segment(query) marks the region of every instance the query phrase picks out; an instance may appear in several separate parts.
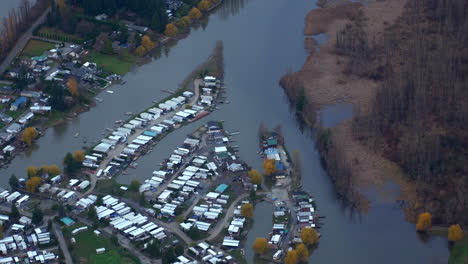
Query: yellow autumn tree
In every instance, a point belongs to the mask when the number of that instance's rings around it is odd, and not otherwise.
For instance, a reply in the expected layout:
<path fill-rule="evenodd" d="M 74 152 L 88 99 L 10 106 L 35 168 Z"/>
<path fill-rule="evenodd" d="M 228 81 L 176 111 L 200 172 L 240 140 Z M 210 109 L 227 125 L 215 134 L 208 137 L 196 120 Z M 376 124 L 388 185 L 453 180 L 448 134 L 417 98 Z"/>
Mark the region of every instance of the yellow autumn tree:
<path fill-rule="evenodd" d="M 57 0 L 57 5 L 61 13 L 62 12 L 63 12 L 64 9 L 66 5 L 65 2 L 65 0 Z"/>
<path fill-rule="evenodd" d="M 37 187 L 39 187 L 42 182 L 42 179 L 40 177 L 34 176 L 27 180 L 25 186 L 26 184 L 26 189 L 27 191 L 32 193 L 36 191 Z"/>
<path fill-rule="evenodd" d="M 252 204 L 248 203 L 247 204 L 243 204 L 241 207 L 241 215 L 248 219 L 253 218 L 254 213 L 254 209 Z"/>
<path fill-rule="evenodd" d="M 255 184 L 260 185 L 262 183 L 263 179 L 262 175 L 258 172 L 258 170 L 253 169 L 248 172 L 248 175 L 252 183 Z"/>
<path fill-rule="evenodd" d="M 416 230 L 419 231 L 425 231 L 429 229 L 432 225 L 432 216 L 430 213 L 426 212 L 419 214 L 418 219 L 416 225 Z"/>
<path fill-rule="evenodd" d="M 269 176 L 271 175 L 277 171 L 276 161 L 273 159 L 265 159 L 263 165 L 264 170 L 264 174 L 265 176 Z"/>
<path fill-rule="evenodd" d="M 307 228 L 302 229 L 301 233 L 301 237 L 302 241 L 305 245 L 312 245 L 318 242 L 319 240 L 319 236 L 316 230 L 310 227 L 305 227 Z"/>
<path fill-rule="evenodd" d="M 69 77 L 67 81 L 67 86 L 69 91 L 71 95 L 75 97 L 79 96 L 78 85 L 78 83 L 74 77 Z"/>
<path fill-rule="evenodd" d="M 166 25 L 166 29 L 165 29 L 164 33 L 166 36 L 173 37 L 177 35 L 178 31 L 177 27 L 172 23 L 170 23 Z"/>
<path fill-rule="evenodd" d="M 452 242 L 454 242 L 458 241 L 462 239 L 464 235 L 463 231 L 460 225 L 458 224 L 454 225 L 451 225 L 448 230 L 448 240 Z"/>
<path fill-rule="evenodd" d="M 142 38 L 141 42 L 141 46 L 142 46 L 148 51 L 152 50 L 155 46 L 155 44 L 150 38 L 148 35 L 144 35 Z"/>
<path fill-rule="evenodd" d="M 37 168 L 33 166 L 29 166 L 28 168 L 27 166 L 27 172 L 28 178 L 33 178 L 31 177 L 37 176 L 38 169 Z"/>
<path fill-rule="evenodd" d="M 207 11 L 208 10 L 210 6 L 210 2 L 207 0 L 204 0 L 200 1 L 198 5 L 198 9 L 203 12 Z"/>
<path fill-rule="evenodd" d="M 284 263 L 287 264 L 297 264 L 299 259 L 298 256 L 298 255 L 296 250 L 291 250 L 289 251 L 288 251 L 286 256 L 284 260 Z"/>
<path fill-rule="evenodd" d="M 197 20 L 201 18 L 202 17 L 202 13 L 201 12 L 199 9 L 194 7 L 195 8 L 192 8 L 189 12 L 189 17 L 193 20 Z"/>
<path fill-rule="evenodd" d="M 181 22 L 182 20 L 183 22 L 186 26 L 190 26 L 192 24 L 192 20 L 189 16 L 185 16 L 181 18 Z"/>
<path fill-rule="evenodd" d="M 307 248 L 305 244 L 301 243 L 300 244 L 296 246 L 295 251 L 297 252 L 297 256 L 299 260 L 299 261 L 303 262 L 307 262 L 309 257 L 309 253 Z"/>
<path fill-rule="evenodd" d="M 140 57 L 144 56 L 147 52 L 146 48 L 143 46 L 142 45 L 138 46 L 135 50 L 135 54 Z"/>
<path fill-rule="evenodd" d="M 85 153 L 83 151 L 79 150 L 78 150 L 74 152 L 74 157 L 75 161 L 79 162 L 83 162 L 85 159 Z"/>
<path fill-rule="evenodd" d="M 252 247 L 256 255 L 257 254 L 263 254 L 267 251 L 268 247 L 268 242 L 265 238 L 261 237 L 257 238 L 256 239 Z"/>
<path fill-rule="evenodd" d="M 23 142 L 25 142 L 28 146 L 32 144 L 32 143 L 39 135 L 38 131 L 35 128 L 31 127 L 27 127 L 24 131 L 22 137 Z"/>
<path fill-rule="evenodd" d="M 61 174 L 61 172 L 60 168 L 56 165 L 44 165 L 39 168 L 43 171 L 42 172 L 50 174 L 48 175 L 50 176 L 55 176 Z"/>

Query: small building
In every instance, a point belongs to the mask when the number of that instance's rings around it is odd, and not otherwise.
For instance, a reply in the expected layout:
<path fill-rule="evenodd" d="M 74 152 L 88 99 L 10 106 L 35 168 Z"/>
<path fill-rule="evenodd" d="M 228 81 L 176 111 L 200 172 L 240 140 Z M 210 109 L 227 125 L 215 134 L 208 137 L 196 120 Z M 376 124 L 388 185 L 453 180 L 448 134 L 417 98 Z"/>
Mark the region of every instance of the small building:
<path fill-rule="evenodd" d="M 23 96 L 19 97 L 16 101 L 12 103 L 10 107 L 10 111 L 16 111 L 22 107 L 26 105 L 27 101 L 27 98 Z"/>
<path fill-rule="evenodd" d="M 17 123 L 15 123 L 11 124 L 11 125 L 7 127 L 6 131 L 11 134 L 15 134 L 19 133 L 22 129 L 21 125 Z"/>

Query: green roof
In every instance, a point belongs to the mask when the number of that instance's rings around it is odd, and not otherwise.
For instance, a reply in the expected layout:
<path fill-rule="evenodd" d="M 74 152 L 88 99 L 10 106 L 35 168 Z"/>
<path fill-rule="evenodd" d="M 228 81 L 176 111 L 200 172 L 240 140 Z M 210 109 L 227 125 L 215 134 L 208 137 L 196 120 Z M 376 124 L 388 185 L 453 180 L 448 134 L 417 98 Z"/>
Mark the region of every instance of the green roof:
<path fill-rule="evenodd" d="M 277 143 L 277 139 L 268 139 L 267 141 L 267 145 L 272 146 L 273 145 L 277 145 L 278 141 Z"/>
<path fill-rule="evenodd" d="M 60 221 L 62 222 L 67 226 L 69 226 L 75 223 L 75 221 L 68 217 L 63 217 L 65 218 L 61 218 Z"/>
<path fill-rule="evenodd" d="M 216 189 L 215 191 L 219 193 L 223 193 L 228 187 L 228 185 L 224 184 L 220 184 Z"/>

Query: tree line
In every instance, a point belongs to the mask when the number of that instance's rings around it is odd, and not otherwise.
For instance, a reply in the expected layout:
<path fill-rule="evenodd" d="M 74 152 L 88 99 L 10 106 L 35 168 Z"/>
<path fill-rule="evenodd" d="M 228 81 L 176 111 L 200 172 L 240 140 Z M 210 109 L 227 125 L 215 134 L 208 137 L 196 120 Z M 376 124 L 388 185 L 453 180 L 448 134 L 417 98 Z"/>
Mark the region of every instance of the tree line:
<path fill-rule="evenodd" d="M 381 81 L 370 112 L 357 115 L 353 122 L 353 133 L 387 158 L 397 163 L 417 186 L 417 194 L 423 208 L 414 208 L 418 211 L 422 209 L 432 212 L 434 223 L 468 223 L 468 165 L 468 103 L 467 75 L 468 71 L 468 8 L 464 0 L 425 0 L 408 2 L 404 16 L 394 25 L 388 27 L 384 34 L 382 41 L 377 42 L 369 38 L 362 29 L 362 21 L 357 19 L 337 33 L 336 52 L 350 57 L 347 67 L 348 73 Z"/>
<path fill-rule="evenodd" d="M 43 14 L 43 13 L 50 4 L 50 0 L 37 0 L 35 4 L 32 6 L 29 0 L 20 0 L 20 3 L 18 7 L 9 11 L 7 16 L 3 18 L 0 24 L 0 39 L 2 40 L 0 43 L 0 60 L 4 58 L 15 44 L 20 35 L 28 29 L 39 16 Z"/>

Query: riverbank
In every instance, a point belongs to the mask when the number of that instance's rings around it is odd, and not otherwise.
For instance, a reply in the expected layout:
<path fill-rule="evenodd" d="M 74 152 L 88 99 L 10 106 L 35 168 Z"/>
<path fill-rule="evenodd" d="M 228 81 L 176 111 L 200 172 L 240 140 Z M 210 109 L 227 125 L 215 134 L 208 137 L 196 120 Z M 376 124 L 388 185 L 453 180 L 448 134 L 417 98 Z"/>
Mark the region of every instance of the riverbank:
<path fill-rule="evenodd" d="M 369 208 L 371 201 L 360 190 L 377 186 L 383 196 L 385 182 L 389 179 L 396 181 L 407 189 L 412 189 L 411 185 L 406 181 L 396 165 L 374 153 L 353 136 L 352 129 L 352 122 L 348 120 L 332 128 L 322 128 L 316 117 L 316 111 L 328 105 L 344 103 L 352 103 L 360 113 L 370 111 L 378 82 L 350 74 L 347 70 L 349 58 L 336 52 L 337 34 L 349 23 L 361 18 L 365 23 L 364 28 L 369 36 L 376 36 L 377 42 L 387 27 L 395 22 L 398 17 L 403 14 L 404 0 L 393 0 L 392 1 L 372 2 L 365 6 L 359 3 L 346 3 L 326 8 L 312 10 L 307 16 L 304 33 L 306 36 L 327 33 L 328 41 L 310 54 L 301 70 L 294 73 L 289 73 L 281 78 L 281 84 L 294 105 L 301 100 L 305 101 L 301 116 L 307 124 L 319 127 L 318 140 L 318 148 L 322 156 L 322 161 L 327 168 L 339 194 L 346 199 L 355 207 L 365 211 Z M 411 193 L 404 191 L 405 195 Z"/>

